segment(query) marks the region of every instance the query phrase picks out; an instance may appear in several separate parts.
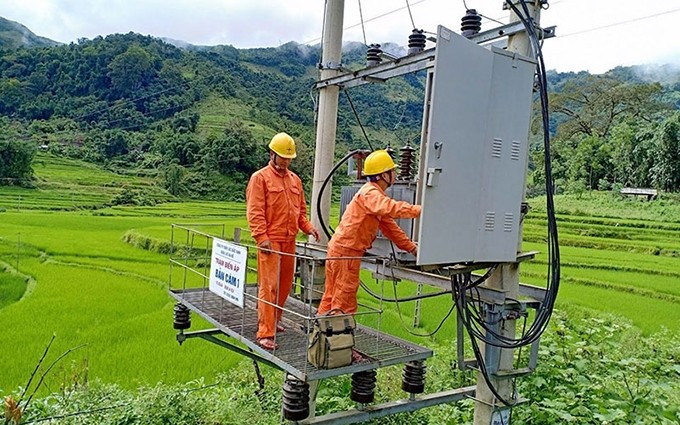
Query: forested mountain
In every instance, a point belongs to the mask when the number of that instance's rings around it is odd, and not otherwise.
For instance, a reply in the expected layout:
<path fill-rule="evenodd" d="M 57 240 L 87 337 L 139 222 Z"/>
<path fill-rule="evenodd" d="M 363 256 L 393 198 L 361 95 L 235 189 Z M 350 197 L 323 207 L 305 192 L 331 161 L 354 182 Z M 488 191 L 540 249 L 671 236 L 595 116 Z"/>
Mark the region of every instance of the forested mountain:
<path fill-rule="evenodd" d="M 173 194 L 224 199 L 241 199 L 247 176 L 266 161 L 266 140 L 277 131 L 288 131 L 299 141 L 301 154 L 293 167 L 305 177 L 311 176 L 313 156 L 315 99 L 314 89 L 321 53 L 319 48 L 289 43 L 277 48 L 237 49 L 230 46 L 178 48 L 157 38 L 131 33 L 80 40 L 76 43 L 46 47 L 0 48 L 0 177 L 4 183 L 31 184 L 30 158 L 37 148 L 106 165 L 115 171 L 152 174 Z M 618 68 L 604 75 L 550 73 L 553 143 L 558 190 L 611 187 L 618 184 L 651 185 L 667 190 L 680 190 L 680 144 L 678 140 L 680 85 L 677 71 L 662 83 L 649 81 L 636 68 Z M 341 94 L 338 129 L 339 156 L 348 148 L 369 148 L 364 132 L 373 146 L 419 144 L 424 86 L 423 72 L 387 82 L 353 88 Z M 364 66 L 366 47 L 357 43 L 344 49 L 343 65 L 354 70 Z M 534 135 L 535 184 L 540 188 L 540 136 Z"/>

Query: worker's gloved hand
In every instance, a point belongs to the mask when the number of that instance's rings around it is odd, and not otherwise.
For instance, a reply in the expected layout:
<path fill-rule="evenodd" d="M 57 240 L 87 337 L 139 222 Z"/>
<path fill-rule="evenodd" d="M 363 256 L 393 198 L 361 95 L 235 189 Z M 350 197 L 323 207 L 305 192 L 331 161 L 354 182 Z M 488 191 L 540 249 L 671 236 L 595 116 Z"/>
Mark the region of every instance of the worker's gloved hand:
<path fill-rule="evenodd" d="M 417 256 L 417 250 L 418 248 L 416 244 L 416 247 L 411 251 L 410 252 L 412 255 Z"/>
<path fill-rule="evenodd" d="M 265 240 L 258 245 L 258 247 L 264 255 L 265 254 L 270 254 L 271 252 L 267 250 L 272 250 L 272 244 L 270 240 Z"/>
<path fill-rule="evenodd" d="M 320 235 L 317 229 L 313 227 L 309 234 L 310 235 L 314 237 L 315 241 L 317 241 L 317 243 L 320 239 Z"/>

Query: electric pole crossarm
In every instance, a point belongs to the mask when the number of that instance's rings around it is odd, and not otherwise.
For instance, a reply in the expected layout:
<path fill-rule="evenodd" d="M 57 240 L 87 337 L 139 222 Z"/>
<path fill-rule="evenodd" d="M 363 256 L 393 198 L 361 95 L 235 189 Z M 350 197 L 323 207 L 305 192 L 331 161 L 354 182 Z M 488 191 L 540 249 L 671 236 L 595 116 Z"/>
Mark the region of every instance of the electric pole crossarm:
<path fill-rule="evenodd" d="M 435 50 L 434 48 L 388 62 L 339 75 L 328 79 L 318 81 L 314 87 L 317 89 L 335 85 L 347 88 L 361 85 L 380 80 L 384 81 L 391 78 L 430 68 L 434 65 Z"/>
<path fill-rule="evenodd" d="M 522 32 L 526 32 L 524 25 L 520 22 L 514 22 L 497 27 L 493 29 L 481 32 L 468 37 L 469 40 L 479 44 L 481 44 L 501 38 L 507 37 Z M 543 39 L 555 37 L 555 26 L 551 26 L 545 28 L 539 29 Z"/>

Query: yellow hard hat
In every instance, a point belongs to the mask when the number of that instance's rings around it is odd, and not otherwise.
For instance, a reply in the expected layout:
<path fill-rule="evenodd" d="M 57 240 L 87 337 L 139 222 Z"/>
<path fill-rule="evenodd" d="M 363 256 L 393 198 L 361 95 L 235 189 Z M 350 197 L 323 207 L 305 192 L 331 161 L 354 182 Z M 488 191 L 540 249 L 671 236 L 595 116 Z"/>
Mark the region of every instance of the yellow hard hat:
<path fill-rule="evenodd" d="M 371 176 L 378 175 L 382 173 L 396 168 L 396 166 L 392 159 L 386 150 L 377 150 L 368 155 L 364 162 L 363 174 L 367 176 Z"/>
<path fill-rule="evenodd" d="M 286 133 L 282 132 L 275 135 L 271 140 L 268 146 L 270 150 L 274 152 L 279 156 L 283 158 L 296 158 L 296 150 L 295 143 L 292 137 Z"/>

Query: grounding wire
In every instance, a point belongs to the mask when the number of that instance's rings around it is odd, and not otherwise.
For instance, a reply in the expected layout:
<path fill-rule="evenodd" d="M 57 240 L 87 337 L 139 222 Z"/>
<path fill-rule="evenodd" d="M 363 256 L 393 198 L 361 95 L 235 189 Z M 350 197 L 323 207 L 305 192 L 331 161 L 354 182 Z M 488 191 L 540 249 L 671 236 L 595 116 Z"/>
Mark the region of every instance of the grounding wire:
<path fill-rule="evenodd" d="M 319 219 L 319 223 L 326 236 L 330 239 L 332 236 L 330 232 L 334 230 L 323 221 L 323 217 L 321 209 L 321 199 L 327 185 L 332 178 L 336 171 L 350 158 L 354 155 L 363 151 L 359 150 L 353 150 L 347 154 L 339 161 L 335 165 L 328 174 L 321 185 L 317 199 L 317 214 Z"/>
<path fill-rule="evenodd" d="M 437 327 L 433 331 L 429 333 L 419 333 L 411 331 L 404 323 L 403 317 L 401 311 L 398 300 L 397 300 L 395 304 L 400 321 L 400 323 L 405 331 L 406 330 L 409 334 L 420 337 L 429 337 L 433 336 L 441 329 L 443 325 L 450 316 L 455 308 L 455 303 L 453 303 L 448 311 L 439 323 Z M 393 284 L 393 288 L 395 296 L 395 300 L 397 297 L 396 284 Z"/>

